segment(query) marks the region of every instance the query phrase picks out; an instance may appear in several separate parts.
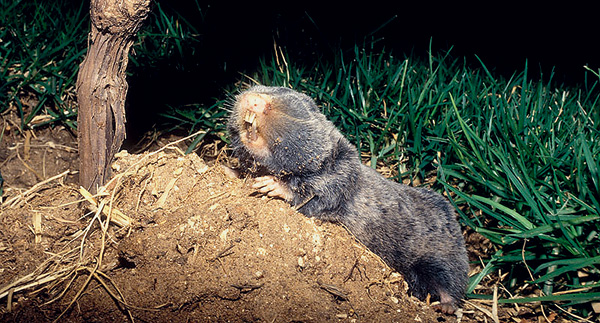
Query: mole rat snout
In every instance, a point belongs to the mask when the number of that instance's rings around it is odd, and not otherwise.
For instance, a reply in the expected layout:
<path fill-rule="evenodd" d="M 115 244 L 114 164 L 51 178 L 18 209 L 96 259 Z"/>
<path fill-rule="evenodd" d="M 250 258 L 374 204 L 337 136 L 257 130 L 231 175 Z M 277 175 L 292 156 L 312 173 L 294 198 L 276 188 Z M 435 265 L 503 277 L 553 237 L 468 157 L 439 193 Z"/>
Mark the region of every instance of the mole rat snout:
<path fill-rule="evenodd" d="M 241 134 L 244 142 L 247 144 L 252 144 L 256 146 L 263 145 L 258 143 L 262 137 L 261 136 L 264 130 L 264 125 L 267 123 L 265 118 L 271 108 L 271 97 L 267 95 L 258 93 L 251 93 L 244 93 L 239 99 L 239 104 L 238 108 L 241 119 L 240 125 L 242 130 Z"/>
<path fill-rule="evenodd" d="M 257 93 L 246 93 L 241 99 L 241 108 L 246 111 L 252 112 L 256 114 L 267 114 L 270 109 L 270 105 L 271 105 L 269 96 Z"/>

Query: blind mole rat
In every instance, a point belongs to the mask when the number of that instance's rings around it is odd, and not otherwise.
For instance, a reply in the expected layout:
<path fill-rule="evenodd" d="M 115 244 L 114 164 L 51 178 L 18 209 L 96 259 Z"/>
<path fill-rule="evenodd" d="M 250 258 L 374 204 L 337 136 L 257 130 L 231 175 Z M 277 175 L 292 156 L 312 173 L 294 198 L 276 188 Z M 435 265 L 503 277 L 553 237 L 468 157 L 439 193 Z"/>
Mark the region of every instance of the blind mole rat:
<path fill-rule="evenodd" d="M 453 208 L 444 197 L 428 189 L 411 187 L 386 179 L 373 169 L 362 164 L 356 149 L 318 109 L 313 100 L 308 96 L 288 88 L 279 87 L 255 86 L 237 95 L 227 126 L 234 155 L 238 157 L 244 171 L 262 176 L 256 177 L 253 186 L 269 196 L 283 198 L 307 216 L 329 221 L 342 223 L 360 241 L 392 267 L 403 274 L 413 295 L 423 300 L 428 294 L 441 300 L 436 309 L 446 313 L 453 313 L 459 301 L 463 298 L 467 282 L 468 261 L 464 240 Z"/>

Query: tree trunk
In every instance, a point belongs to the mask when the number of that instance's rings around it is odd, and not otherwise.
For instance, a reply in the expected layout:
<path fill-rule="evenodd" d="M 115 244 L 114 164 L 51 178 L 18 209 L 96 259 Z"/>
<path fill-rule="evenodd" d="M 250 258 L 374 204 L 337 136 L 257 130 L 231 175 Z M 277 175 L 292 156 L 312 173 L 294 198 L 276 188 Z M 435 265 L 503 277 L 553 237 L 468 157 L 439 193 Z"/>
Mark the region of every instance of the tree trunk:
<path fill-rule="evenodd" d="M 129 51 L 135 36 L 149 12 L 151 0 L 91 0 L 90 10 L 91 28 L 88 38 L 88 52 L 80 67 L 77 82 L 77 94 L 79 106 L 78 117 L 78 140 L 80 159 L 79 183 L 94 194 L 98 187 L 103 185 L 110 176 L 110 165 L 115 154 L 120 148 L 125 138 L 125 101 L 128 87 L 125 77 Z"/>

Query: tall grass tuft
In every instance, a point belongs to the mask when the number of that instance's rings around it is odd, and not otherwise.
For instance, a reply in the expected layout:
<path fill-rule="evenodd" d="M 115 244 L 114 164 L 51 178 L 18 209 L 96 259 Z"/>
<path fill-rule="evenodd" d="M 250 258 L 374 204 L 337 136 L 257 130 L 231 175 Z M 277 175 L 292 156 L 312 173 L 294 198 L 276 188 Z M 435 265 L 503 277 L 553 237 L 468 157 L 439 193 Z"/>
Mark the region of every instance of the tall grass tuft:
<path fill-rule="evenodd" d="M 505 287 L 502 302 L 551 301 L 568 305 L 585 304 L 577 308 L 585 317 L 592 311 L 588 302 L 600 300 L 600 175 L 600 147 L 598 74 L 589 73 L 582 87 L 555 86 L 551 77 L 543 81 L 528 79 L 527 68 L 507 79 L 497 78 L 478 60 L 474 69 L 463 59 L 452 58 L 449 52 L 430 56 L 425 60 L 396 56 L 390 53 L 357 47 L 351 54 L 341 53 L 335 63 L 318 62 L 313 66 L 294 66 L 291 57 L 282 51 L 269 60 L 262 60 L 261 69 L 251 76 L 260 83 L 292 87 L 313 96 L 322 106 L 322 110 L 356 145 L 370 167 L 383 164 L 396 170 L 396 179 L 415 184 L 436 179 L 433 188 L 445 193 L 456 207 L 462 222 L 492 242 L 494 247 L 490 257 L 479 261 L 479 270 L 471 277 L 468 292 L 471 297 L 490 298 L 481 287 L 483 281 L 494 280 Z M 522 298 L 533 290 L 536 296 Z"/>
<path fill-rule="evenodd" d="M 3 25 L 0 30 L 0 113 L 13 105 L 19 114 L 22 128 L 28 125 L 32 127 L 54 122 L 60 121 L 73 128 L 76 126 L 73 119 L 77 111 L 69 104 L 74 101 L 74 88 L 79 64 L 85 52 L 84 46 L 87 33 L 87 13 L 83 5 L 74 7 L 60 1 L 52 5 L 39 1 L 2 1 L 0 3 L 0 20 Z M 38 120 L 33 121 L 38 116 Z"/>

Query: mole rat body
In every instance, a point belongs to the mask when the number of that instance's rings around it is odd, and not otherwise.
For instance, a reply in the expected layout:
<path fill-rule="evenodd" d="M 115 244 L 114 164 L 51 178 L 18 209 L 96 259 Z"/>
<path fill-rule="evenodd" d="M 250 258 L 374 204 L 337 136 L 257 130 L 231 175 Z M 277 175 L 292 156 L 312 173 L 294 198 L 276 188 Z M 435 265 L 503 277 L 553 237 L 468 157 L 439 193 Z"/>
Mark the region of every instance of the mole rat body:
<path fill-rule="evenodd" d="M 389 180 L 360 162 L 357 150 L 318 109 L 313 100 L 305 95 L 287 88 L 278 87 L 255 86 L 237 96 L 227 125 L 234 153 L 247 171 L 265 175 L 257 178 L 254 187 L 269 195 L 283 198 L 307 216 L 344 224 L 354 236 L 392 267 L 404 275 L 413 294 L 422 300 L 429 294 L 440 299 L 439 310 L 449 313 L 453 312 L 457 303 L 464 295 L 467 282 L 468 262 L 464 241 L 453 209 L 444 197 L 427 189 L 410 187 Z"/>

